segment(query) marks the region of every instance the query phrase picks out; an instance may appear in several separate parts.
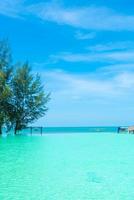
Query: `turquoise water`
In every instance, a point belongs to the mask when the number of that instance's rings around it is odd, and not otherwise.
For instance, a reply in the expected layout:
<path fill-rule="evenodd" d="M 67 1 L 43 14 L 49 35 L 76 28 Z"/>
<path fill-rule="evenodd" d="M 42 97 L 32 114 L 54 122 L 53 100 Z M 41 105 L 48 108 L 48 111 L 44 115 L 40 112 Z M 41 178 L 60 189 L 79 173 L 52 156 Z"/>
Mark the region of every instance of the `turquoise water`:
<path fill-rule="evenodd" d="M 43 136 L 9 136 L 5 138 L 0 138 L 0 200 L 134 200 L 134 135 L 124 134 L 104 133 L 76 134 L 58 134 L 46 134 Z"/>
<path fill-rule="evenodd" d="M 110 132 L 115 133 L 117 133 L 118 129 L 118 127 L 46 127 L 42 128 L 42 130 L 41 132 L 41 127 L 32 127 L 32 131 L 31 128 L 29 128 L 31 127 L 27 128 L 19 132 L 19 133 L 24 134 L 40 134 L 42 132 L 42 134 L 47 134 L 45 133 L 49 134 L 53 133 L 51 134 L 57 133 L 55 134 L 60 133 L 88 133 L 97 132 L 102 133 L 100 132 L 112 133 Z"/>

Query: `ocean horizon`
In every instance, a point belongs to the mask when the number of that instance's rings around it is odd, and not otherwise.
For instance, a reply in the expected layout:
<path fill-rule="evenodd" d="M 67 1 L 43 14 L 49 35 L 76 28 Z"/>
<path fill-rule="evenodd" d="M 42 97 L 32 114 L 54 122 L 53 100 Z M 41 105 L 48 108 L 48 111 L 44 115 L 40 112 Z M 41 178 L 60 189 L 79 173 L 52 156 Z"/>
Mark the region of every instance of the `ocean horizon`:
<path fill-rule="evenodd" d="M 56 133 L 60 134 L 65 133 L 67 134 L 72 133 L 118 133 L 118 128 L 121 127 L 128 127 L 126 126 L 76 126 L 72 127 L 74 126 L 62 127 L 63 126 L 55 127 L 42 127 L 40 126 L 36 127 L 38 126 L 34 127 L 36 126 L 32 126 L 21 130 L 22 131 L 18 131 L 19 134 L 27 135 L 28 134 L 58 134 Z M 13 130 L 12 130 L 7 133 L 9 134 L 13 134 Z M 6 133 L 6 129 L 2 129 L 5 130 L 2 132 Z"/>

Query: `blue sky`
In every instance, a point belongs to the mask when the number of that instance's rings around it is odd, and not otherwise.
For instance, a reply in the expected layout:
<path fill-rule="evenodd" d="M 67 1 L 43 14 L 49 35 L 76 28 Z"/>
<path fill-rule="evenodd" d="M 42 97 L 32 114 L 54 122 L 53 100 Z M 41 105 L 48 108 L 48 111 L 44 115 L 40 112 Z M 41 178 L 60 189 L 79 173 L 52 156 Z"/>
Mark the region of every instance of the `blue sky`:
<path fill-rule="evenodd" d="M 110 125 L 125 125 L 134 124 L 134 33 L 134 16 L 133 12 L 134 2 L 127 0 L 106 0 L 108 1 L 100 0 L 69 0 L 71 1 L 63 0 L 46 1 L 40 0 L 5 0 L 0 3 L 0 38 L 8 38 L 11 44 L 14 60 L 19 61 L 29 60 L 35 72 L 39 72 L 45 85 L 46 90 L 52 93 L 49 105 L 49 111 L 45 118 L 41 119 L 35 124 L 47 126 L 79 126 Z"/>

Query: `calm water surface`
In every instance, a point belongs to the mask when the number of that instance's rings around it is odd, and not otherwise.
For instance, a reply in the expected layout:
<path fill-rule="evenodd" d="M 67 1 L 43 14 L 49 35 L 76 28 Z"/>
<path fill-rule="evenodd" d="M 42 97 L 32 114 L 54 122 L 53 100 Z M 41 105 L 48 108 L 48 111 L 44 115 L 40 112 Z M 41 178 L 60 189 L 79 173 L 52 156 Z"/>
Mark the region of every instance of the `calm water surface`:
<path fill-rule="evenodd" d="M 6 138 L 0 138 L 0 200 L 134 200 L 134 135 L 108 133 L 74 134 L 47 134 L 43 136 L 9 136 Z"/>

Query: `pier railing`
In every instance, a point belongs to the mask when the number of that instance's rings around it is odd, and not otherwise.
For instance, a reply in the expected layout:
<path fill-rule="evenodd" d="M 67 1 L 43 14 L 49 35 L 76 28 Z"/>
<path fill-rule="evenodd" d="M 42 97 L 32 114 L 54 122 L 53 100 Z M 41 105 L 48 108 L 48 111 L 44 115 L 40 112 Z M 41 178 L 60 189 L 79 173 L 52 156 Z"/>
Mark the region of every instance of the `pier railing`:
<path fill-rule="evenodd" d="M 38 134 L 42 135 L 43 133 L 43 127 L 27 127 L 22 130 L 17 132 L 20 134 L 24 134 L 25 136 L 25 134 L 36 135 L 36 134 L 40 135 Z"/>
<path fill-rule="evenodd" d="M 94 133 L 92 132 L 103 133 L 105 132 L 110 133 L 122 133 L 127 131 L 127 128 L 125 127 L 38 127 L 40 126 L 36 127 L 31 127 L 33 126 L 29 127 L 28 127 L 24 129 L 23 130 L 18 132 L 20 134 L 24 134 L 22 135 L 27 134 L 34 135 L 38 134 L 39 135 L 55 133 Z"/>
<path fill-rule="evenodd" d="M 21 130 L 22 131 L 17 131 L 17 134 L 28 135 L 39 135 L 48 134 L 52 134 L 59 133 L 57 134 L 64 133 L 69 133 L 67 134 L 72 133 L 105 133 L 103 132 L 108 133 L 127 133 L 128 131 L 128 127 L 122 127 L 124 126 L 116 127 L 43 127 L 39 126 L 35 127 L 33 126 L 29 126 L 31 127 L 27 127 Z M 12 129 L 9 134 L 14 132 Z"/>

